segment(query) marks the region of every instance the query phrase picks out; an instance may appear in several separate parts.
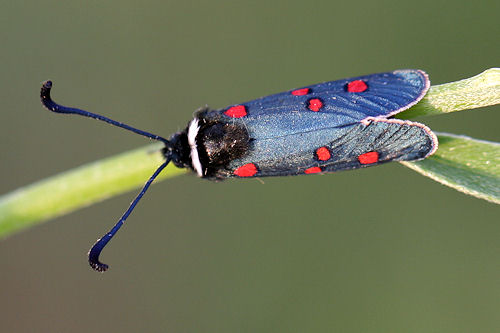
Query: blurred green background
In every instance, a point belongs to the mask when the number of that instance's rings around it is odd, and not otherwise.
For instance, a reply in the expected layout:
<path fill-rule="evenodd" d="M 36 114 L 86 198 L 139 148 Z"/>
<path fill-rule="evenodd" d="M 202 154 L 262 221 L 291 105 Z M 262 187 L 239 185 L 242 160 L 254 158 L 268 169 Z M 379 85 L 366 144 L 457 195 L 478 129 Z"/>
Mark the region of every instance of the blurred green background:
<path fill-rule="evenodd" d="M 347 332 L 500 332 L 500 222 L 498 206 L 451 190 L 395 163 L 379 167 L 328 175 L 264 179 L 264 185 L 255 179 L 212 183 L 186 175 L 155 185 L 102 256 L 112 267 L 106 275 L 93 272 L 86 263 L 86 251 L 116 221 L 136 193 L 128 193 L 20 233 L 0 242 L 0 332 L 11 332 Z M 91 161 L 147 144 L 145 139 L 87 119 L 50 114 L 39 105 L 39 86 L 46 79 L 55 80 L 54 99 L 62 104 L 81 107 L 165 136 L 185 127 L 194 110 L 206 104 L 217 108 L 312 83 L 402 68 L 421 68 L 428 72 L 433 84 L 455 81 L 500 65 L 500 1 L 439 1 L 215 1 L 2 1 L 0 26 L 2 47 L 1 58 L 1 193 Z M 499 141 L 500 107 L 496 107 L 420 119 L 437 131 L 465 134 L 480 139 Z"/>

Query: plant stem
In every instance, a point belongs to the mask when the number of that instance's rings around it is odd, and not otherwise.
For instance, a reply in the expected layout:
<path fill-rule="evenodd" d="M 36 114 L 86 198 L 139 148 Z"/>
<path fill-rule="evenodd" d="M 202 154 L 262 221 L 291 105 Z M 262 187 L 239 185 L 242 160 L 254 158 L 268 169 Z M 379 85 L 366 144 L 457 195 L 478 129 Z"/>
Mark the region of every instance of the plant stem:
<path fill-rule="evenodd" d="M 18 189 L 10 193 L 0 197 L 0 237 L 8 235 L 32 225 L 67 213 L 139 187 L 144 184 L 158 166 L 162 163 L 164 159 L 161 153 L 162 144 L 156 143 L 82 166 Z M 185 172 L 185 170 L 176 168 L 172 163 L 157 179 L 163 179 L 175 176 Z"/>
<path fill-rule="evenodd" d="M 500 104 L 500 68 L 491 68 L 471 78 L 461 80 L 455 82 L 432 86 L 424 98 L 417 104 L 410 109 L 399 114 L 395 117 L 402 119 L 409 119 L 421 116 L 434 115 L 483 107 L 498 104 Z"/>

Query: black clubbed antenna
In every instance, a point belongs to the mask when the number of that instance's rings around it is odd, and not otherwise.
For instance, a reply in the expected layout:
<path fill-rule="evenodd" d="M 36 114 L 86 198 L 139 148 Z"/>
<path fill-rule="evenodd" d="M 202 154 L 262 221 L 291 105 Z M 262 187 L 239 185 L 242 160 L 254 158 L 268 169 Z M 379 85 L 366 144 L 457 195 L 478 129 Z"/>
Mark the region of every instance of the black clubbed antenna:
<path fill-rule="evenodd" d="M 165 149 L 166 160 L 152 175 L 126 211 L 112 229 L 98 240 L 93 246 L 88 253 L 88 258 L 90 266 L 95 270 L 99 272 L 103 272 L 107 270 L 109 266 L 99 261 L 99 256 L 103 249 L 106 245 L 118 231 L 129 216 L 156 177 L 158 176 L 171 160 L 172 149 Z M 40 94 L 41 101 L 44 107 L 53 112 L 67 114 L 75 114 L 94 119 L 100 120 L 115 126 L 120 127 L 146 137 L 163 142 L 167 147 L 171 147 L 171 143 L 166 139 L 160 136 L 140 130 L 125 124 L 100 115 L 76 108 L 67 107 L 56 103 L 52 100 L 50 93 L 52 86 L 52 81 L 45 81 L 42 86 Z"/>
<path fill-rule="evenodd" d="M 98 272 L 102 272 L 106 271 L 109 267 L 108 265 L 100 262 L 99 260 L 99 256 L 101 252 L 106 245 L 117 232 L 121 227 L 154 180 L 161 172 L 167 165 L 170 161 L 170 158 L 167 159 L 154 173 L 149 179 L 146 183 L 141 191 L 136 197 L 127 210 L 122 216 L 119 220 L 110 231 L 101 237 L 92 247 L 88 253 L 88 260 L 91 267 Z"/>
<path fill-rule="evenodd" d="M 40 94 L 41 101 L 44 107 L 51 111 L 58 113 L 69 114 L 75 114 L 94 119 L 100 120 L 115 126 L 120 127 L 146 137 L 164 142 L 168 146 L 170 146 L 170 142 L 166 139 L 160 136 L 147 132 L 140 130 L 125 124 L 100 115 L 76 108 L 74 108 L 63 106 L 54 102 L 51 97 L 50 94 L 52 86 L 52 81 L 48 80 L 43 83 Z"/>

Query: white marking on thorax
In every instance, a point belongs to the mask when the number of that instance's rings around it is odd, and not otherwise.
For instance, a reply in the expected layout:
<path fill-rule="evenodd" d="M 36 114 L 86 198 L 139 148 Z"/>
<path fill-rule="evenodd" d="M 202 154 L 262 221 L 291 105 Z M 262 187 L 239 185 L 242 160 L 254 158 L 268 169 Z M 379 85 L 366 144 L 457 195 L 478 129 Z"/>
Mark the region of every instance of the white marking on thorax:
<path fill-rule="evenodd" d="M 200 127 L 198 125 L 198 119 L 195 118 L 190 122 L 187 135 L 188 137 L 188 141 L 190 148 L 190 154 L 192 165 L 196 172 L 199 177 L 202 177 L 203 174 L 202 167 L 199 157 L 196 141 L 196 137 L 198 133 Z"/>

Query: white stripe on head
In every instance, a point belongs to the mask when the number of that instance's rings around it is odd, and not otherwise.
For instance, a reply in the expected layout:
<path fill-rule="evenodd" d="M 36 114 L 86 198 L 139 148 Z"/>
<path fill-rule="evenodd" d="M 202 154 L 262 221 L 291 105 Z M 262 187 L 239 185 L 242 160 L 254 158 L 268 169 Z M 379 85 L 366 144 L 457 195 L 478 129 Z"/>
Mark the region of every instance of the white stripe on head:
<path fill-rule="evenodd" d="M 202 166 L 199 157 L 196 141 L 196 137 L 198 133 L 200 127 L 198 125 L 198 118 L 194 118 L 190 123 L 188 127 L 188 134 L 187 132 L 189 147 L 190 145 L 190 155 L 193 167 L 197 173 L 198 176 L 201 177 L 203 176 Z"/>

